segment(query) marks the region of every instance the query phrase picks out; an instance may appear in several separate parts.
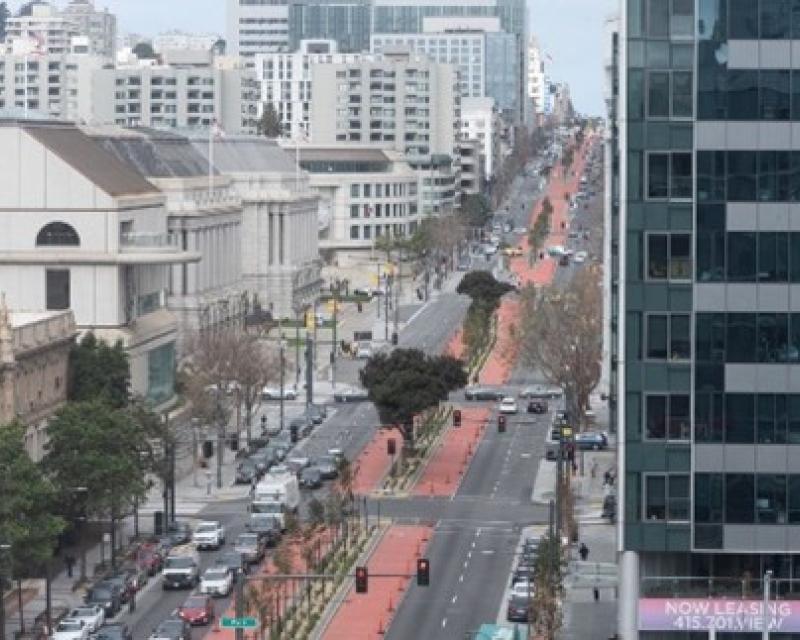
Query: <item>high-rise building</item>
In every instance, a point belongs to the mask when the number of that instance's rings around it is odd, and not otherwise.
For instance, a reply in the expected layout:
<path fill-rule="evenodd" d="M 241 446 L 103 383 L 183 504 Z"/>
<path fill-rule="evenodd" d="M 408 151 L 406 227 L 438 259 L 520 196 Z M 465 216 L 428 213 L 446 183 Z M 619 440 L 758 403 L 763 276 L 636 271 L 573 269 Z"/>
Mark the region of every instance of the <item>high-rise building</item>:
<path fill-rule="evenodd" d="M 800 630 L 798 583 L 800 567 L 800 393 L 800 307 L 795 299 L 800 272 L 800 179 L 800 148 L 794 140 L 800 118 L 797 65 L 792 49 L 800 24 L 792 3 L 761 0 L 673 0 L 626 2 L 619 35 L 619 208 L 612 252 L 620 261 L 612 287 L 617 303 L 611 319 L 617 338 L 615 401 L 618 407 L 620 599 L 619 631 L 623 639 L 789 639 Z"/>
<path fill-rule="evenodd" d="M 289 43 L 288 22 L 289 11 L 288 0 L 276 0 L 268 2 L 261 0 L 227 0 L 226 9 L 226 31 L 227 53 L 233 56 L 240 56 L 248 66 L 252 66 L 254 56 L 260 53 L 287 52 Z"/>
<path fill-rule="evenodd" d="M 109 12 L 107 8 L 100 10 L 96 9 L 92 0 L 71 0 L 63 10 L 62 15 L 76 26 L 79 34 L 88 37 L 90 52 L 96 55 L 111 58 L 115 55 L 117 22 L 115 15 Z"/>
<path fill-rule="evenodd" d="M 457 74 L 452 65 L 431 62 L 427 57 L 409 53 L 405 50 L 386 51 L 380 56 L 370 56 L 351 63 L 324 63 L 311 66 L 313 96 L 310 121 L 313 134 L 312 143 L 320 145 L 364 145 L 395 150 L 403 154 L 407 162 L 422 174 L 423 214 L 443 213 L 457 207 L 458 140 L 460 135 L 460 99 Z"/>
<path fill-rule="evenodd" d="M 6 51 L 13 52 L 16 41 L 28 41 L 32 42 L 37 52 L 44 54 L 64 54 L 69 52 L 72 38 L 80 34 L 78 26 L 74 20 L 64 14 L 55 7 L 46 3 L 32 5 L 29 13 L 8 18 L 6 25 L 6 36 L 5 43 Z"/>
<path fill-rule="evenodd" d="M 539 44 L 537 38 L 531 38 L 528 43 L 527 57 L 527 96 L 531 103 L 531 108 L 534 114 L 538 117 L 544 116 L 545 110 L 545 95 L 547 90 L 544 58 Z"/>
<path fill-rule="evenodd" d="M 289 51 L 298 51 L 302 40 L 319 39 L 335 39 L 339 51 L 348 53 L 363 52 L 369 49 L 371 14 L 371 8 L 368 0 L 290 0 L 289 9 Z"/>
<path fill-rule="evenodd" d="M 220 36 L 212 33 L 189 33 L 178 30 L 172 30 L 158 34 L 153 39 L 152 46 L 156 52 L 161 52 L 171 50 L 192 50 L 211 51 L 220 40 Z"/>

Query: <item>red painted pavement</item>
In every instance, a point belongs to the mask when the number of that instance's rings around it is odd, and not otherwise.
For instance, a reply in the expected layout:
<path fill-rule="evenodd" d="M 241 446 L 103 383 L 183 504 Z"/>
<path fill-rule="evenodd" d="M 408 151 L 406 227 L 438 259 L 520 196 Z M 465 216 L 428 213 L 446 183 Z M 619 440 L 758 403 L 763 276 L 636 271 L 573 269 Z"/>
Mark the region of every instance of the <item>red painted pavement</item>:
<path fill-rule="evenodd" d="M 393 437 L 397 442 L 396 446 L 398 451 L 402 445 L 400 434 L 393 430 L 379 430 L 365 447 L 353 465 L 354 472 L 353 493 L 358 494 L 367 494 L 377 489 L 390 468 L 392 460 L 387 451 L 387 441 Z"/>
<path fill-rule="evenodd" d="M 382 573 L 389 574 L 396 573 L 413 574 L 416 569 L 416 559 L 422 555 L 433 532 L 431 527 L 395 525 L 389 528 L 367 563 L 369 574 L 368 594 L 356 594 L 352 587 L 323 635 L 323 640 L 378 640 L 383 638 L 383 633 L 388 627 L 409 584 L 409 578 L 380 578 L 376 575 Z"/>
<path fill-rule="evenodd" d="M 455 494 L 483 433 L 485 430 L 490 413 L 488 408 L 461 408 L 462 424 L 461 428 L 449 427 L 438 450 L 433 455 L 413 491 L 416 496 L 451 496 Z"/>
<path fill-rule="evenodd" d="M 444 351 L 444 354 L 456 358 L 463 359 L 465 352 L 465 348 L 463 342 L 463 329 L 459 328 L 450 339 Z"/>
<path fill-rule="evenodd" d="M 497 313 L 497 339 L 491 352 L 480 373 L 480 384 L 501 385 L 506 383 L 510 377 L 510 373 L 516 358 L 514 330 L 518 317 L 520 304 L 518 300 L 503 299 Z"/>

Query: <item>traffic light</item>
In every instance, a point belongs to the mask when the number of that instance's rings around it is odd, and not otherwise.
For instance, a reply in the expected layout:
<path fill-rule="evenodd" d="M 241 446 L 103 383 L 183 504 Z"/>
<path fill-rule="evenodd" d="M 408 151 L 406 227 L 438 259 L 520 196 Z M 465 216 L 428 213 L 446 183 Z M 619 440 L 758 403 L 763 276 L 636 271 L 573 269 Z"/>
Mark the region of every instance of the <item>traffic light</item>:
<path fill-rule="evenodd" d="M 506 431 L 506 416 L 502 414 L 501 413 L 498 417 L 498 432 L 503 433 Z"/>
<path fill-rule="evenodd" d="M 239 433 L 235 433 L 230 436 L 229 446 L 231 451 L 238 451 L 239 447 Z"/>
<path fill-rule="evenodd" d="M 368 589 L 368 568 L 364 566 L 356 567 L 355 578 L 356 593 L 362 594 L 367 593 Z"/>
<path fill-rule="evenodd" d="M 397 346 L 399 341 L 398 333 L 397 332 L 393 332 L 391 338 L 392 347 L 393 346 Z"/>
<path fill-rule="evenodd" d="M 290 439 L 292 443 L 297 443 L 299 439 L 299 434 L 298 427 L 295 423 L 295 425 L 290 425 Z"/>
<path fill-rule="evenodd" d="M 456 427 L 460 427 L 462 422 L 462 417 L 461 410 L 457 409 L 456 408 L 453 412 L 453 426 Z"/>
<path fill-rule="evenodd" d="M 417 561 L 417 586 L 429 586 L 430 582 L 430 564 L 428 558 L 419 558 Z"/>
<path fill-rule="evenodd" d="M 203 457 L 207 459 L 213 457 L 214 453 L 214 446 L 213 441 L 207 440 L 203 442 L 202 449 L 202 453 Z"/>
<path fill-rule="evenodd" d="M 393 456 L 396 454 L 396 440 L 393 438 L 391 438 L 387 440 L 387 451 L 388 455 Z"/>

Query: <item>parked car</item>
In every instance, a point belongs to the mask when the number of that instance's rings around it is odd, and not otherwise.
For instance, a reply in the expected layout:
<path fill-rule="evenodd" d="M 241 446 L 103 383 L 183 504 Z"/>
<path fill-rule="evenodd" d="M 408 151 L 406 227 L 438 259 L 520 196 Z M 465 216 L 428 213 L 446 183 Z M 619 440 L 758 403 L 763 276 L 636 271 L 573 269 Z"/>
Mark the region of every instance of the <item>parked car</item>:
<path fill-rule="evenodd" d="M 357 387 L 343 387 L 334 392 L 334 401 L 339 403 L 362 402 L 368 400 L 368 393 L 365 389 Z"/>
<path fill-rule="evenodd" d="M 518 411 L 518 406 L 516 400 L 511 396 L 504 396 L 500 402 L 499 409 L 498 409 L 501 414 L 516 414 Z"/>
<path fill-rule="evenodd" d="M 502 391 L 486 387 L 476 386 L 466 387 L 465 394 L 465 398 L 468 400 L 481 401 L 487 400 L 496 401 L 501 399 L 505 396 Z"/>
<path fill-rule="evenodd" d="M 576 447 L 581 450 L 597 450 L 606 449 L 608 446 L 608 438 L 606 432 L 594 431 L 586 431 L 575 435 L 575 441 Z"/>
<path fill-rule="evenodd" d="M 532 598 L 535 590 L 534 582 L 530 581 L 522 580 L 513 585 L 510 591 L 510 598 L 518 597 L 519 598 L 523 598 L 527 600 Z"/>
<path fill-rule="evenodd" d="M 527 412 L 535 414 L 546 414 L 548 411 L 548 403 L 544 400 L 529 400 L 527 407 Z"/>
<path fill-rule="evenodd" d="M 289 424 L 289 434 L 294 428 L 301 437 L 307 437 L 313 431 L 314 423 L 308 415 L 304 413 L 292 419 Z"/>
<path fill-rule="evenodd" d="M 213 566 L 206 569 L 201 578 L 199 592 L 206 595 L 227 597 L 230 593 L 233 585 L 233 574 L 227 567 L 221 566 Z"/>
<path fill-rule="evenodd" d="M 153 631 L 148 640 L 191 640 L 192 636 L 191 626 L 187 622 L 180 618 L 170 618 L 160 623 Z"/>
<path fill-rule="evenodd" d="M 155 576 L 161 569 L 163 562 L 164 552 L 156 543 L 146 543 L 139 546 L 137 553 L 137 563 L 140 568 L 147 572 L 149 576 Z"/>
<path fill-rule="evenodd" d="M 124 572 L 120 572 L 116 574 L 106 577 L 104 581 L 117 587 L 120 595 L 121 604 L 127 604 L 135 594 L 137 590 L 134 577 Z"/>
<path fill-rule="evenodd" d="M 210 623 L 213 619 L 215 615 L 214 604 L 210 596 L 204 595 L 192 595 L 179 607 L 177 612 L 179 617 L 191 625 L 205 625 Z"/>
<path fill-rule="evenodd" d="M 529 613 L 531 612 L 532 604 L 530 598 L 522 596 L 511 596 L 508 601 L 507 608 L 507 620 L 510 622 L 527 623 L 529 620 Z"/>
<path fill-rule="evenodd" d="M 85 621 L 76 619 L 66 618 L 58 622 L 50 640 L 88 640 L 89 636 L 89 629 Z"/>
<path fill-rule="evenodd" d="M 319 468 L 315 466 L 310 466 L 301 470 L 299 474 L 299 483 L 301 488 L 311 490 L 316 489 L 322 486 L 322 474 Z"/>
<path fill-rule="evenodd" d="M 116 585 L 106 581 L 101 581 L 92 586 L 87 593 L 84 599 L 85 604 L 90 606 L 95 605 L 102 607 L 107 618 L 111 618 L 115 616 L 122 606 L 120 588 Z"/>
<path fill-rule="evenodd" d="M 327 408 L 325 405 L 315 404 L 309 404 L 307 411 L 307 415 L 311 418 L 312 422 L 316 425 L 322 424 L 327 417 Z"/>
<path fill-rule="evenodd" d="M 90 640 L 133 640 L 133 634 L 128 624 L 124 623 L 105 624 L 96 632 L 90 635 Z"/>
<path fill-rule="evenodd" d="M 67 619 L 80 620 L 85 623 L 90 633 L 99 630 L 105 621 L 105 613 L 103 608 L 98 605 L 92 605 L 90 606 L 79 606 L 72 609 L 67 615 Z"/>
<path fill-rule="evenodd" d="M 314 462 L 314 466 L 320 471 L 321 479 L 326 480 L 334 479 L 338 477 L 338 466 L 339 464 L 333 456 L 329 455 L 324 455 L 317 458 Z"/>
<path fill-rule="evenodd" d="M 311 459 L 306 456 L 299 456 L 295 455 L 290 457 L 286 461 L 286 465 L 289 469 L 292 472 L 299 476 L 300 472 L 311 465 Z"/>
<path fill-rule="evenodd" d="M 266 552 L 264 540 L 255 532 L 249 533 L 241 533 L 237 538 L 234 545 L 234 550 L 242 554 L 246 562 L 251 563 L 259 562 L 263 559 Z"/>
<path fill-rule="evenodd" d="M 280 387 L 265 386 L 262 390 L 262 400 L 281 400 L 281 391 Z M 296 388 L 293 386 L 287 386 L 285 385 L 283 389 L 283 400 L 295 400 L 298 395 Z"/>

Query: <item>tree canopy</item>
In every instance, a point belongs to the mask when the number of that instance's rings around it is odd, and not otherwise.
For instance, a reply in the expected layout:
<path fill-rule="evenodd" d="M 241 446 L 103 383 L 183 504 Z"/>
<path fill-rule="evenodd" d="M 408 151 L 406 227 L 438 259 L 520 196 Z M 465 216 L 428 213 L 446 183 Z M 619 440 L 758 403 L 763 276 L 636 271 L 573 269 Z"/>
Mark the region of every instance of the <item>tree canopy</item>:
<path fill-rule="evenodd" d="M 125 407 L 129 402 L 130 369 L 127 355 L 120 341 L 110 347 L 105 341 L 97 339 L 93 333 L 89 332 L 71 349 L 69 365 L 68 399 L 73 402 L 82 402 L 100 399 L 105 401 L 113 408 Z"/>
<path fill-rule="evenodd" d="M 408 425 L 412 423 L 413 416 L 436 405 L 441 401 L 446 400 L 450 392 L 466 385 L 467 377 L 460 360 L 447 356 L 428 356 L 418 349 L 397 349 L 389 353 L 379 353 L 370 358 L 360 373 L 361 382 L 368 392 L 369 398 L 375 405 L 382 423 L 389 425 Z"/>
<path fill-rule="evenodd" d="M 462 279 L 457 288 L 457 292 L 469 296 L 475 302 L 484 302 L 489 303 L 492 307 L 496 307 L 503 295 L 514 290 L 514 287 L 507 283 L 499 282 L 489 271 L 469 271 Z"/>
<path fill-rule="evenodd" d="M 158 58 L 158 56 L 150 43 L 142 41 L 136 44 L 132 51 L 135 56 L 141 60 L 150 59 L 154 59 Z"/>
<path fill-rule="evenodd" d="M 0 427 L 0 525 L 0 542 L 11 545 L 11 555 L 14 565 L 14 575 L 18 577 L 29 576 L 51 558 L 57 539 L 65 524 L 61 518 L 52 514 L 56 511 L 57 491 L 38 465 L 33 462 L 24 448 L 25 427 L 17 423 Z"/>
<path fill-rule="evenodd" d="M 263 111 L 261 116 L 257 123 L 257 128 L 259 135 L 271 138 L 279 137 L 282 133 L 282 124 L 272 102 L 265 102 L 263 106 Z"/>
<path fill-rule="evenodd" d="M 466 194 L 462 196 L 461 207 L 466 226 L 483 228 L 489 220 L 491 209 L 489 202 L 483 194 Z"/>

